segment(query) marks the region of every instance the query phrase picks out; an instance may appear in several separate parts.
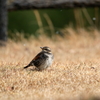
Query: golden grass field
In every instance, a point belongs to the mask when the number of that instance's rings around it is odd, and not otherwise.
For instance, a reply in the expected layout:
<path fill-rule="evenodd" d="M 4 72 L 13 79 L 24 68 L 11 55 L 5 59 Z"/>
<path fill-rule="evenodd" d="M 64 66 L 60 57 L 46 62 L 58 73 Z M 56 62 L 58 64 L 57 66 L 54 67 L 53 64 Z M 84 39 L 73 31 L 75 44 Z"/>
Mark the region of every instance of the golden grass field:
<path fill-rule="evenodd" d="M 63 31 L 69 33 L 69 35 L 64 37 L 64 38 L 57 37 L 52 40 L 46 37 L 47 36 L 42 36 L 38 39 L 32 38 L 32 37 L 28 40 L 23 39 L 23 40 L 19 42 L 15 42 L 9 39 L 6 47 L 1 47 L 0 50 L 0 100 L 95 100 L 91 97 L 99 97 L 100 93 L 100 39 L 99 32 L 95 30 L 94 30 L 90 33 L 84 30 L 77 32 L 70 28 Z M 54 62 L 51 67 L 43 71 L 33 71 L 29 68 L 24 70 L 23 67 L 29 63 L 37 53 L 41 51 L 40 46 L 50 46 L 55 57 Z M 76 35 L 76 33 L 78 34 L 79 33 L 81 35 Z M 92 36 L 88 35 L 92 33 Z"/>

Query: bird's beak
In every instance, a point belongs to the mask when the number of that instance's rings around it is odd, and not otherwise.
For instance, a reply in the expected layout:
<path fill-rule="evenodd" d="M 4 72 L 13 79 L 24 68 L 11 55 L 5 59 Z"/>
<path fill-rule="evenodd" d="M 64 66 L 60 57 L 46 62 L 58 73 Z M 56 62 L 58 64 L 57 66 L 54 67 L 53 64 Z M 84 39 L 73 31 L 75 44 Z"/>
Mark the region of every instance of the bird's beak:
<path fill-rule="evenodd" d="M 43 47 L 39 47 L 42 49 L 43 49 Z"/>

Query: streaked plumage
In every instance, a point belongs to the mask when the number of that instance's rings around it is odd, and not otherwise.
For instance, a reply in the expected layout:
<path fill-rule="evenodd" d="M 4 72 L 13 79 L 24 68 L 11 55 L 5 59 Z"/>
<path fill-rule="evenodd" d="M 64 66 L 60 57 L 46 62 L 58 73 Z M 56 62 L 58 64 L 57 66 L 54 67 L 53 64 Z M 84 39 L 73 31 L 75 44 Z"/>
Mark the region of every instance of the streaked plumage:
<path fill-rule="evenodd" d="M 24 69 L 30 67 L 30 66 L 34 66 L 39 70 L 43 70 L 49 67 L 49 65 L 50 67 L 53 61 L 53 57 L 54 59 L 52 52 L 51 54 L 51 49 L 49 47 L 45 46 L 46 47 L 39 47 L 43 50 L 41 52 L 37 54 L 34 58 L 28 65 L 24 67 Z"/>

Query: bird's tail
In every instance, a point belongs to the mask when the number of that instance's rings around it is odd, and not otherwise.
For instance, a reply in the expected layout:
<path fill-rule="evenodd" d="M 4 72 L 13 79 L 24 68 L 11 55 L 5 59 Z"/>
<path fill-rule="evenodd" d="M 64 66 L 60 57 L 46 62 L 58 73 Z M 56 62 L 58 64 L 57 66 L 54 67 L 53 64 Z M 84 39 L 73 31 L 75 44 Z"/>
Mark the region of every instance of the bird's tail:
<path fill-rule="evenodd" d="M 23 68 L 25 69 L 27 68 L 30 67 L 30 64 L 28 64 L 28 65 Z"/>
<path fill-rule="evenodd" d="M 34 65 L 33 59 L 28 65 L 23 68 L 25 69 L 31 66 L 35 66 Z"/>
<path fill-rule="evenodd" d="M 28 68 L 30 66 L 25 66 L 24 69 Z"/>

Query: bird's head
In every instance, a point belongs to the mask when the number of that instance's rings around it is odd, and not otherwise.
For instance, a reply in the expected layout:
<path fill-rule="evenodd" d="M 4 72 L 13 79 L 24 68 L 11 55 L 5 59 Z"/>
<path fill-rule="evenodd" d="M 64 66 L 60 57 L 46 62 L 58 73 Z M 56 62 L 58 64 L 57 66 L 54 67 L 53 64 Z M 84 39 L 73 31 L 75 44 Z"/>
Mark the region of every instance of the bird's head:
<path fill-rule="evenodd" d="M 42 51 L 46 52 L 51 53 L 51 49 L 49 47 L 45 46 L 46 47 L 39 47 L 43 50 Z"/>

